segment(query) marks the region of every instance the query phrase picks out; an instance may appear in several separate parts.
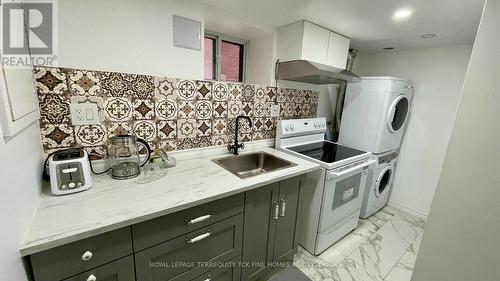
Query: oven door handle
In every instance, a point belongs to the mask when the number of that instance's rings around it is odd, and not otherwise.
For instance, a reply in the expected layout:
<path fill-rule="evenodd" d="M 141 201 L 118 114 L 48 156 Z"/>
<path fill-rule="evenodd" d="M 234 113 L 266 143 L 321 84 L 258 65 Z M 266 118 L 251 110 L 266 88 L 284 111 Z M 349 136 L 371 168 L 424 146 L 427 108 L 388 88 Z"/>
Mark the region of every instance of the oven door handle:
<path fill-rule="evenodd" d="M 361 165 L 358 165 L 354 167 L 338 172 L 330 171 L 328 173 L 328 179 L 342 177 L 360 172 L 364 167 L 369 166 L 377 162 L 375 161 L 377 160 L 371 160 L 366 162 Z"/>

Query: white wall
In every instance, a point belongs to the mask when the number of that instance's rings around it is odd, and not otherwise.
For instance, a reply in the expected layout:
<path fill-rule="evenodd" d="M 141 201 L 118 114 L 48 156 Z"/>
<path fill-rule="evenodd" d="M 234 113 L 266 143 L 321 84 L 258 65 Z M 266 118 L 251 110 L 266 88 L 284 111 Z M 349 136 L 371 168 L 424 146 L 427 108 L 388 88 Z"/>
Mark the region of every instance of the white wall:
<path fill-rule="evenodd" d="M 203 12 L 198 6 L 189 1 L 159 0 L 138 1 L 134 0 L 65 0 L 59 1 L 59 54 L 58 65 L 65 67 L 124 72 L 193 79 L 203 79 L 203 51 L 197 51 L 173 47 L 173 14 L 191 18 L 203 22 Z"/>
<path fill-rule="evenodd" d="M 321 92 L 320 99 L 318 105 L 318 117 L 326 117 L 327 121 L 333 121 L 334 117 L 333 115 L 335 111 L 335 107 L 338 94 L 338 85 L 325 85 L 323 90 Z"/>
<path fill-rule="evenodd" d="M 134 0 L 86 0 L 65 0 L 59 2 L 59 47 L 58 65 L 64 67 L 124 72 L 193 79 L 203 79 L 203 52 L 173 47 L 172 15 L 176 14 L 203 22 L 204 16 L 203 6 L 189 1 L 163 0 L 138 1 Z M 273 34 L 249 40 L 246 79 L 247 83 L 266 85 L 274 85 L 274 64 L 276 59 L 277 35 Z M 335 86 L 320 86 L 307 84 L 283 82 L 278 85 L 282 87 L 294 87 L 321 91 L 317 115 L 331 120 L 332 108 L 337 94 Z"/>
<path fill-rule="evenodd" d="M 498 51 L 500 47 L 499 29 L 500 25 L 500 1 L 488 0 L 477 35 L 452 133 L 435 197 L 430 213 L 423 238 L 422 244 L 413 275 L 412 281 L 468 281 L 472 280 L 495 281 L 500 279 L 500 245 L 499 241 L 500 225 L 500 132 L 499 128 L 500 120 L 500 56 Z"/>
<path fill-rule="evenodd" d="M 35 123 L 10 140 L 8 143 L 4 143 L 2 137 L 0 137 L 0 167 L 1 190 L 0 203 L 1 208 L 0 215 L 0 222 L 2 226 L 2 230 L 0 242 L 0 276 L 4 276 L 1 280 L 13 280 L 18 281 L 27 280 L 19 252 L 19 245 L 26 231 L 39 197 L 41 169 L 42 165 L 41 146 L 38 123 Z"/>
<path fill-rule="evenodd" d="M 453 118 L 456 111 L 472 46 L 466 45 L 444 47 L 365 55 L 361 54 L 357 61 L 355 72 L 360 75 L 386 75 L 402 77 L 411 79 L 415 85 L 415 89 L 410 118 L 399 156 L 393 191 L 389 201 L 422 215 L 427 215 L 433 198 L 450 135 L 453 122 Z"/>
<path fill-rule="evenodd" d="M 266 85 L 274 85 L 274 71 L 273 73 L 274 65 L 273 57 L 274 47 L 274 38 L 273 34 L 268 36 L 260 37 L 249 40 L 248 45 L 248 49 L 246 63 L 247 63 L 246 68 L 247 73 L 246 82 L 251 84 Z"/>

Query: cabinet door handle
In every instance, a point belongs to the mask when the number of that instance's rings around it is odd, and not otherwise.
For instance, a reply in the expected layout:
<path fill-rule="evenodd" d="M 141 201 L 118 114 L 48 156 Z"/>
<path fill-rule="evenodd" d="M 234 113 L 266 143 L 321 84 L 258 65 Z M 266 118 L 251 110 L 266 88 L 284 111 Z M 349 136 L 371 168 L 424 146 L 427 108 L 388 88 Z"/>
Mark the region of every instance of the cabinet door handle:
<path fill-rule="evenodd" d="M 284 199 L 280 199 L 281 206 L 280 211 L 279 217 L 280 215 L 280 217 L 284 217 L 286 214 L 286 203 Z"/>
<path fill-rule="evenodd" d="M 91 259 L 93 255 L 91 251 L 87 251 L 83 253 L 82 257 L 81 257 L 83 261 L 87 261 Z"/>
<path fill-rule="evenodd" d="M 274 220 L 278 220 L 279 218 L 279 212 L 280 210 L 279 205 L 275 200 L 274 202 L 274 211 L 273 218 Z"/>
<path fill-rule="evenodd" d="M 209 237 L 211 235 L 211 231 L 209 230 L 208 232 L 195 237 L 191 239 L 187 239 L 186 242 L 192 244 L 198 242 L 204 239 Z"/>
<path fill-rule="evenodd" d="M 201 216 L 194 219 L 190 220 L 187 221 L 188 224 L 194 224 L 202 222 L 211 218 L 212 216 L 209 212 L 207 215 Z"/>
<path fill-rule="evenodd" d="M 86 281 L 96 281 L 97 280 L 96 276 L 92 275 L 90 275 L 87 279 Z"/>

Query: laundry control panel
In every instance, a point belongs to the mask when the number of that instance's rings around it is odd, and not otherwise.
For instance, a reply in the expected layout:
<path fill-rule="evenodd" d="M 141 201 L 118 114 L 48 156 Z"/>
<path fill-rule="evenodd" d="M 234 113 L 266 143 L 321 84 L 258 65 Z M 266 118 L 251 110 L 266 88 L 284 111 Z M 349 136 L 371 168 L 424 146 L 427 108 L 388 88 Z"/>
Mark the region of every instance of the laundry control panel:
<path fill-rule="evenodd" d="M 309 134 L 324 133 L 326 130 L 326 118 L 308 118 L 306 119 L 280 120 L 278 123 L 277 132 L 280 136 L 285 137 L 300 134 L 300 135 Z"/>

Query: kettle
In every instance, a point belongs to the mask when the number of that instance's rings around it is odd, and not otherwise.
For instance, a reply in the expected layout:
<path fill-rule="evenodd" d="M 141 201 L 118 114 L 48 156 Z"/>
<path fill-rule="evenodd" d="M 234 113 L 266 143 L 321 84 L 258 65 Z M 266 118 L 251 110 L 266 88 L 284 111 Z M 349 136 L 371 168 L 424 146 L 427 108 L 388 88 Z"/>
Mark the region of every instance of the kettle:
<path fill-rule="evenodd" d="M 132 135 L 119 135 L 111 138 L 111 143 L 109 147 L 109 154 L 111 158 L 111 176 L 115 179 L 130 179 L 136 177 L 140 174 L 140 167 L 147 163 L 151 154 L 151 149 L 147 142 Z M 145 157 L 141 162 L 141 157 L 139 153 L 142 151 L 141 146 L 147 152 Z"/>

